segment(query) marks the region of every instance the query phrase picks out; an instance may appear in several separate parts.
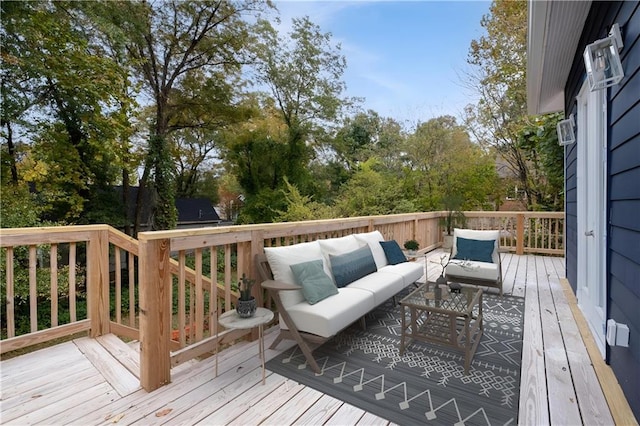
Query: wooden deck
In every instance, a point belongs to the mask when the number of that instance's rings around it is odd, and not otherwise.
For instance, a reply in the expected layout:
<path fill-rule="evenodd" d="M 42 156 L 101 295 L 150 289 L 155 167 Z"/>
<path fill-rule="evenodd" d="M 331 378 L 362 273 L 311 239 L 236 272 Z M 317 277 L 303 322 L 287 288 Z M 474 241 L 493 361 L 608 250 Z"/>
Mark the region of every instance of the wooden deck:
<path fill-rule="evenodd" d="M 341 401 L 268 371 L 265 385 L 261 385 L 262 375 L 256 342 L 241 342 L 219 354 L 219 376 L 214 378 L 215 357 L 188 363 L 172 369 L 172 383 L 152 393 L 141 390 L 138 380 L 139 370 L 136 344 L 125 344 L 113 336 L 104 336 L 99 339 L 82 338 L 0 362 L 0 424 L 112 424 L 268 424 L 273 425 L 296 424 L 385 425 L 389 422 Z M 615 424 L 572 312 L 572 294 L 566 294 L 563 258 L 506 254 L 503 258 L 505 293 L 526 297 L 526 306 L 519 423 L 529 425 Z M 265 331 L 265 346 L 269 346 L 277 333 L 277 326 Z M 272 358 L 291 344 L 284 342 L 275 350 L 266 350 L 267 358 Z M 428 263 L 429 279 L 439 274 L 439 266 Z M 429 259 L 438 259 L 442 251 L 429 253 Z"/>

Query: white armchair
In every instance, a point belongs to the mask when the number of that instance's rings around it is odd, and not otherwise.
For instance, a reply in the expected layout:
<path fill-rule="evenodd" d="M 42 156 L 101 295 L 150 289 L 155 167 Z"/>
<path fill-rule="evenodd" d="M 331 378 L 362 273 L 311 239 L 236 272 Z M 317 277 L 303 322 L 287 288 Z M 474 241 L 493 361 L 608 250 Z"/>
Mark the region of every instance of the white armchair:
<path fill-rule="evenodd" d="M 444 274 L 447 281 L 492 287 L 498 288 L 502 296 L 502 272 L 499 248 L 499 230 L 472 230 L 455 228 L 453 236 L 453 241 L 449 263 L 445 266 Z"/>

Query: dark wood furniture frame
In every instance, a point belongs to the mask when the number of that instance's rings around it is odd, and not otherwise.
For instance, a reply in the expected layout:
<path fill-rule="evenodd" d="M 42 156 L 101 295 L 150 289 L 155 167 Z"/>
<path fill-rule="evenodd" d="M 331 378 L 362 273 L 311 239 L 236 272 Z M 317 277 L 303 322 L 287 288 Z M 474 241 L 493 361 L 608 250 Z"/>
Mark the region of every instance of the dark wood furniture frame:
<path fill-rule="evenodd" d="M 280 292 L 284 291 L 301 290 L 300 286 L 273 280 L 273 276 L 265 254 L 256 254 L 256 264 L 262 281 L 262 288 L 268 290 L 276 306 L 277 311 L 284 322 L 288 329 L 281 329 L 279 334 L 269 348 L 274 350 L 283 339 L 293 340 L 297 343 L 311 368 L 316 373 L 320 375 L 321 371 L 313 355 L 313 351 L 327 341 L 332 337 L 324 337 L 298 330 L 289 314 L 284 307 L 280 298 Z M 362 327 L 366 326 L 364 316 L 360 319 Z"/>

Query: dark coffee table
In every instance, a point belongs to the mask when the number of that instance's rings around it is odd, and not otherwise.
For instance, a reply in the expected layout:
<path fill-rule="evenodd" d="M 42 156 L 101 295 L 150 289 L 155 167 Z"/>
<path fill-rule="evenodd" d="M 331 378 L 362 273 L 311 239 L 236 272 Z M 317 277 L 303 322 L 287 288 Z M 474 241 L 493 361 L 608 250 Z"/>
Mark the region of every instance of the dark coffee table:
<path fill-rule="evenodd" d="M 426 282 L 400 301 L 402 308 L 402 330 L 400 352 L 401 356 L 413 339 L 417 340 L 444 345 L 463 351 L 465 359 L 464 370 L 467 375 L 472 360 L 483 332 L 482 297 L 483 293 L 481 289 L 463 288 L 460 293 L 450 293 L 448 286 L 441 286 L 439 291 L 434 282 Z M 477 305 L 477 313 L 472 312 Z M 410 321 L 406 322 L 409 315 Z"/>

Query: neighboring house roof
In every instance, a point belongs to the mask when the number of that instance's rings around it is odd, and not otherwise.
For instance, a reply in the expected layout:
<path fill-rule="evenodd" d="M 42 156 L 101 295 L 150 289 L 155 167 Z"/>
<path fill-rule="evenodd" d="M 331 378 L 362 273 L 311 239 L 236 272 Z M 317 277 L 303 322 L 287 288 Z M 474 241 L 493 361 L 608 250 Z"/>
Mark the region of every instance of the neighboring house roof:
<path fill-rule="evenodd" d="M 178 214 L 178 226 L 182 224 L 215 223 L 222 221 L 209 200 L 205 198 L 178 198 L 175 203 Z M 149 190 L 144 189 L 142 196 L 142 200 L 141 225 L 146 226 L 151 213 L 150 209 L 151 203 Z M 136 202 L 139 187 L 135 186 L 130 186 L 130 202 L 128 216 L 130 221 L 133 222 L 135 212 Z M 122 200 L 121 195 L 123 190 L 121 186 L 114 187 L 120 196 L 120 200 Z"/>
<path fill-rule="evenodd" d="M 583 28 L 591 6 L 592 1 L 529 1 L 529 24 L 527 58 L 527 94 L 528 112 L 533 115 L 564 110 L 564 103 L 565 99 L 564 90 L 571 68 L 575 52 L 579 43 Z"/>
<path fill-rule="evenodd" d="M 178 223 L 210 222 L 220 222 L 221 220 L 208 198 L 180 198 L 176 200 L 176 207 L 178 211 Z"/>

